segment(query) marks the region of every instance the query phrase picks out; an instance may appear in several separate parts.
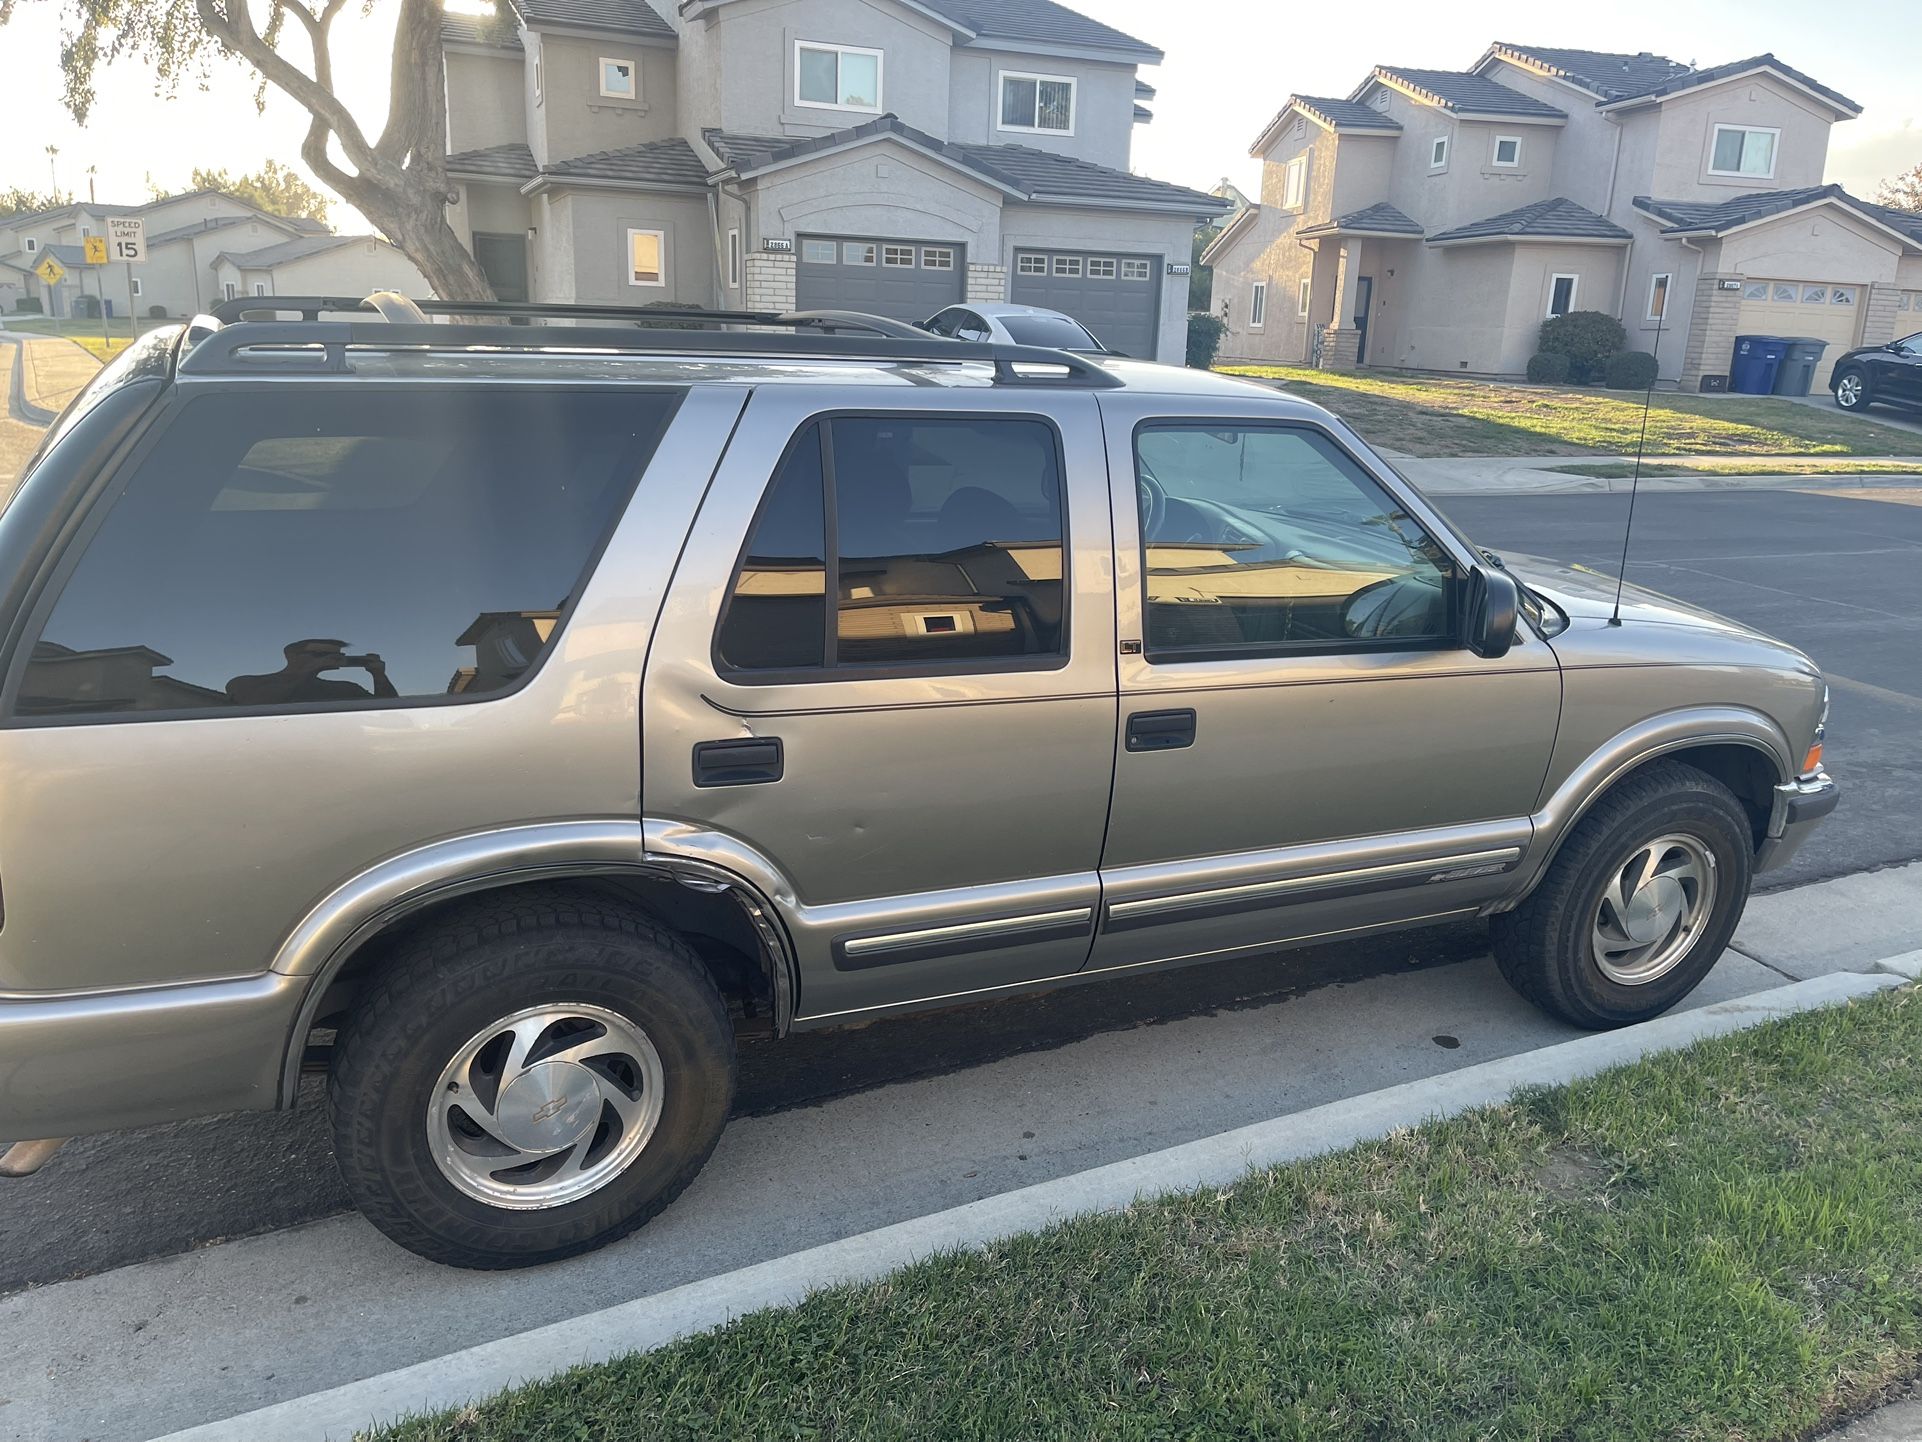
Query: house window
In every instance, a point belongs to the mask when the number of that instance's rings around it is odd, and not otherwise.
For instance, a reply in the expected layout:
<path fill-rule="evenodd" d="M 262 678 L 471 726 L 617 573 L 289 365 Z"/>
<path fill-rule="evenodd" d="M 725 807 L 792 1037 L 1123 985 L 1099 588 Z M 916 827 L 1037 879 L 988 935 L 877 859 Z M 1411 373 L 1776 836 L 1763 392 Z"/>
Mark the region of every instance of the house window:
<path fill-rule="evenodd" d="M 600 94 L 604 97 L 631 100 L 638 99 L 637 72 L 633 61 L 601 56 L 598 61 L 600 81 Z"/>
<path fill-rule="evenodd" d="M 741 231 L 737 228 L 731 228 L 727 233 L 727 282 L 730 288 L 739 288 L 741 284 L 742 262 L 742 246 Z"/>
<path fill-rule="evenodd" d="M 877 112 L 881 109 L 881 85 L 882 51 L 861 48 L 819 45 L 796 42 L 796 104 L 805 107 L 846 109 Z"/>
<path fill-rule="evenodd" d="M 1000 128 L 1004 130 L 1073 134 L 1077 82 L 1070 77 L 1011 72 L 1004 72 L 1001 77 L 1000 106 Z"/>
<path fill-rule="evenodd" d="M 954 250 L 946 247 L 923 247 L 921 253 L 921 263 L 923 268 L 933 270 L 953 270 L 955 261 Z"/>
<path fill-rule="evenodd" d="M 1519 168 L 1522 142 L 1519 136 L 1503 136 L 1499 135 L 1495 137 L 1492 159 L 1492 165 L 1499 168 Z"/>
<path fill-rule="evenodd" d="M 1048 261 L 1046 256 L 1033 253 L 1022 253 L 1017 258 L 1017 273 L 1023 275 L 1045 275 L 1048 271 Z"/>
<path fill-rule="evenodd" d="M 1249 323 L 1251 329 L 1263 328 L 1265 317 L 1267 282 L 1258 281 L 1253 283 L 1250 306 Z"/>
<path fill-rule="evenodd" d="M 143 282 L 140 278 L 136 277 L 131 280 L 131 297 L 138 298 L 144 295 L 144 287 Z"/>
<path fill-rule="evenodd" d="M 1547 314 L 1551 317 L 1569 314 L 1574 308 L 1579 276 L 1572 274 L 1556 274 L 1551 277 L 1551 293 Z"/>
<path fill-rule="evenodd" d="M 1775 283 L 1772 294 L 1772 300 L 1776 302 L 1796 302 L 1799 297 L 1799 289 L 1795 284 Z"/>
<path fill-rule="evenodd" d="M 534 99 L 537 106 L 543 102 L 544 94 L 544 70 L 543 57 L 536 53 L 533 73 Z"/>
<path fill-rule="evenodd" d="M 916 258 L 916 248 L 911 245 L 883 245 L 882 250 L 882 265 L 890 267 L 914 267 Z"/>
<path fill-rule="evenodd" d="M 1303 276 L 1298 283 L 1298 318 L 1305 319 L 1309 316 L 1311 301 L 1311 279 Z"/>
<path fill-rule="evenodd" d="M 224 284 L 224 298 L 229 301 L 235 299 L 237 295 L 237 288 L 235 283 L 229 282 Z"/>
<path fill-rule="evenodd" d="M 1815 285 L 1803 287 L 1801 298 L 1802 304 L 1824 304 L 1828 302 L 1828 287 Z"/>
<path fill-rule="evenodd" d="M 259 282 L 255 282 L 253 292 L 256 297 L 264 297 L 267 293 L 267 288 L 265 283 Z"/>
<path fill-rule="evenodd" d="M 1761 282 L 1749 282 L 1745 287 L 1744 296 L 1745 300 L 1755 300 L 1766 301 L 1769 297 L 1770 286 L 1767 281 Z"/>
<path fill-rule="evenodd" d="M 1672 275 L 1668 273 L 1659 273 L 1651 276 L 1645 318 L 1650 321 L 1661 321 L 1665 315 L 1666 302 Z"/>
<path fill-rule="evenodd" d="M 1060 277 L 1080 277 L 1082 273 L 1082 258 L 1077 256 L 1054 256 L 1053 261 L 1053 275 Z"/>
<path fill-rule="evenodd" d="M 1146 281 L 1151 278 L 1152 270 L 1150 262 L 1143 260 L 1134 260 L 1124 259 L 1120 265 L 1120 278 L 1125 281 Z"/>
<path fill-rule="evenodd" d="M 1851 306 L 1855 304 L 1856 297 L 1854 288 L 1843 286 L 1831 287 L 1830 303 L 1836 305 Z"/>
<path fill-rule="evenodd" d="M 664 233 L 659 230 L 630 229 L 627 233 L 629 284 L 636 286 L 664 286 Z"/>
<path fill-rule="evenodd" d="M 26 254 L 32 254 L 37 253 L 39 246 L 39 242 L 37 238 L 29 236 L 25 238 L 24 245 Z"/>
<path fill-rule="evenodd" d="M 847 265 L 870 266 L 876 264 L 876 247 L 873 243 L 863 242 L 843 242 L 841 248 L 842 263 Z"/>
<path fill-rule="evenodd" d="M 1298 210 L 1303 207 L 1305 200 L 1305 179 L 1307 164 L 1307 156 L 1296 156 L 1286 164 L 1284 179 L 1283 209 Z"/>
<path fill-rule="evenodd" d="M 838 257 L 838 244 L 832 240 L 804 239 L 801 243 L 801 258 L 804 262 L 812 264 L 835 264 Z"/>
<path fill-rule="evenodd" d="M 1092 279 L 1115 279 L 1118 272 L 1117 260 L 1110 258 L 1090 257 L 1087 262 L 1087 276 Z"/>
<path fill-rule="evenodd" d="M 1435 136 L 1431 142 L 1431 148 L 1430 169 L 1438 169 L 1444 167 L 1447 162 L 1449 141 L 1447 136 Z"/>
<path fill-rule="evenodd" d="M 1711 174 L 1757 179 L 1773 178 L 1775 171 L 1775 155 L 1780 133 L 1777 128 L 1715 125 L 1709 170 Z"/>

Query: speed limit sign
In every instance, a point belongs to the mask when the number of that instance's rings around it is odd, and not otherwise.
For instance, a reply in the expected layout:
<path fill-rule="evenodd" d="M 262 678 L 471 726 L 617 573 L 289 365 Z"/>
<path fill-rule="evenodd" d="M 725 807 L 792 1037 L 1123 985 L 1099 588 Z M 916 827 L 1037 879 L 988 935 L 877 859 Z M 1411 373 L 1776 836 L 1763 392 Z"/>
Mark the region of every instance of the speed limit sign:
<path fill-rule="evenodd" d="M 143 219 L 136 217 L 110 217 L 107 222 L 110 253 L 113 262 L 142 263 L 146 258 L 146 245 Z"/>

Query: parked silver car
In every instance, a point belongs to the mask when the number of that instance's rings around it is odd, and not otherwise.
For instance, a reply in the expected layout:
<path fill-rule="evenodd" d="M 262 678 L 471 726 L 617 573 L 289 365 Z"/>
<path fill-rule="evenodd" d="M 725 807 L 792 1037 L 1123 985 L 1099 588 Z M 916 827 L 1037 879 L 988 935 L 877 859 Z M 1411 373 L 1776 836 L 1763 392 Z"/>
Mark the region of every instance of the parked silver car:
<path fill-rule="evenodd" d="M 1815 667 L 1793 648 L 1636 588 L 1480 552 L 1335 416 L 1273 390 L 1206 373 L 1062 351 L 805 331 L 639 329 L 502 306 L 529 323 L 245 318 L 254 302 L 147 336 L 106 369 L 58 423 L 0 520 L 0 1130 L 17 1174 L 63 1137 L 244 1108 L 291 1107 L 303 1068 L 326 1068 L 339 1166 L 365 1214 L 402 1245 L 467 1266 L 506 1267 L 566 1257 L 640 1226 L 694 1177 L 732 1102 L 736 1041 L 1449 918 L 1488 917 L 1502 970 L 1529 998 L 1583 1027 L 1655 1016 L 1687 994 L 1718 959 L 1741 914 L 1752 875 L 1785 859 L 1836 801 L 1820 760 L 1826 693 Z"/>
<path fill-rule="evenodd" d="M 921 324 L 930 333 L 958 340 L 1041 346 L 1083 353 L 1107 353 L 1107 348 L 1080 322 L 1064 312 L 1036 306 L 991 302 L 975 302 L 947 307 Z"/>

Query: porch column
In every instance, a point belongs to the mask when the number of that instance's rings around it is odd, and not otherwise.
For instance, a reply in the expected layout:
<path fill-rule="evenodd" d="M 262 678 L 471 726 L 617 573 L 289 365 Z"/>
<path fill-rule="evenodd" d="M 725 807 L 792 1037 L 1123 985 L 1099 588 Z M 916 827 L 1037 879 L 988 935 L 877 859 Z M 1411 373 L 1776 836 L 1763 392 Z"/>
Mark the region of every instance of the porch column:
<path fill-rule="evenodd" d="M 1689 316 L 1689 327 L 1679 384 L 1682 391 L 1698 390 L 1704 375 L 1727 375 L 1743 296 L 1744 277 L 1739 273 L 1714 271 L 1705 268 L 1698 278 Z"/>
<path fill-rule="evenodd" d="M 1902 288 L 1894 284 L 1877 282 L 1868 286 L 1860 345 L 1868 346 L 1885 344 L 1896 337 L 1897 304 Z"/>
<path fill-rule="evenodd" d="M 1348 371 L 1356 369 L 1360 338 L 1353 324 L 1360 258 L 1359 242 L 1343 242 L 1338 252 L 1333 317 L 1322 329 L 1319 365 L 1324 369 Z"/>
<path fill-rule="evenodd" d="M 754 252 L 744 257 L 744 277 L 747 309 L 785 312 L 795 309 L 797 290 L 796 257 L 792 254 Z"/>
<path fill-rule="evenodd" d="M 965 285 L 965 300 L 969 302 L 1005 302 L 1008 298 L 1008 274 L 1006 266 L 970 262 L 967 266 Z"/>

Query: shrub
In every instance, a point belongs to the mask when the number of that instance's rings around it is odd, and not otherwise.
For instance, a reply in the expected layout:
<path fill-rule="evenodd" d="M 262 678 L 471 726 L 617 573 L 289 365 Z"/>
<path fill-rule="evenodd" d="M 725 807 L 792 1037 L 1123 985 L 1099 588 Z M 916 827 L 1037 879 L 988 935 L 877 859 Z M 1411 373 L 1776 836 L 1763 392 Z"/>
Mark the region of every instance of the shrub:
<path fill-rule="evenodd" d="M 1569 356 L 1560 352 L 1542 351 L 1532 356 L 1527 363 L 1526 376 L 1531 383 L 1556 385 L 1567 383 L 1570 372 Z"/>
<path fill-rule="evenodd" d="M 43 303 L 39 297 L 21 297 L 16 302 L 14 309 L 16 314 L 33 314 L 37 315 L 43 313 Z"/>
<path fill-rule="evenodd" d="M 1622 351 L 1609 356 L 1605 363 L 1603 384 L 1610 390 L 1645 390 L 1652 386 L 1658 372 L 1658 362 L 1653 354 L 1637 351 Z"/>
<path fill-rule="evenodd" d="M 1538 345 L 1539 351 L 1559 353 L 1568 356 L 1571 379 L 1579 383 L 1588 383 L 1599 379 L 1606 358 L 1624 348 L 1627 339 L 1622 324 L 1615 318 L 1598 311 L 1579 311 L 1549 318 L 1541 324 Z"/>
<path fill-rule="evenodd" d="M 1189 312 L 1187 337 L 1186 364 L 1191 368 L 1210 369 L 1214 363 L 1227 327 L 1223 319 L 1207 311 Z"/>
<path fill-rule="evenodd" d="M 164 305 L 156 303 L 148 308 L 147 314 L 150 319 L 163 320 L 168 318 L 168 310 Z"/>

